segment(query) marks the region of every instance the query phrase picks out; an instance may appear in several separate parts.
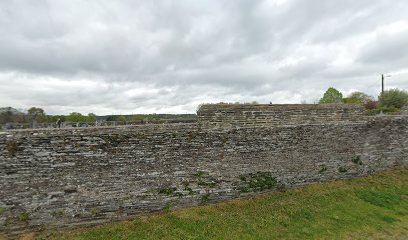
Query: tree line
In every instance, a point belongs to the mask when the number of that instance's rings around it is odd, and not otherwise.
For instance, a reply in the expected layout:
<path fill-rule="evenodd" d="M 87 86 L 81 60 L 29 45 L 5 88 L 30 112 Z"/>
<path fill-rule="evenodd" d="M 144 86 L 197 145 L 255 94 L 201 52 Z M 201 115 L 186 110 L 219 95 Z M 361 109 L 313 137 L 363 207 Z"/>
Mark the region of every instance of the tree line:
<path fill-rule="evenodd" d="M 19 112 L 14 109 L 10 108 L 8 110 L 1 112 L 0 117 L 0 123 L 2 124 L 11 122 L 16 123 L 21 123 L 21 124 L 25 123 L 29 124 L 38 123 L 55 123 L 59 120 L 65 122 L 81 122 L 88 123 L 95 122 L 97 117 L 94 113 L 90 113 L 87 115 L 83 115 L 77 112 L 73 112 L 68 115 L 47 115 L 42 108 L 32 107 L 28 109 L 27 113 Z"/>
<path fill-rule="evenodd" d="M 403 106 L 408 105 L 408 95 L 407 91 L 396 89 L 390 89 L 379 95 L 377 100 L 363 92 L 354 92 L 345 97 L 343 95 L 340 91 L 330 86 L 319 101 L 319 104 L 331 104 L 342 103 L 362 105 L 372 113 L 390 113 L 399 112 Z M 95 123 L 98 117 L 93 113 L 89 113 L 86 115 L 76 112 L 72 112 L 68 115 L 47 115 L 42 108 L 32 107 L 25 113 L 20 112 L 10 107 L 8 108 L 2 108 L 0 114 L 0 124 L 11 123 L 32 124 L 52 124 L 57 123 L 57 121 L 63 122 L 80 123 Z M 139 114 L 137 115 L 112 115 L 104 118 L 105 121 L 126 122 L 133 122 L 154 121 L 176 119 L 193 120 L 197 117 L 193 114 Z M 255 101 L 251 104 L 257 104 Z"/>
<path fill-rule="evenodd" d="M 144 114 L 124 115 L 120 115 L 98 116 L 93 113 L 89 113 L 85 115 L 77 112 L 73 112 L 68 115 L 47 115 L 45 111 L 41 108 L 35 107 L 31 107 L 26 113 L 18 111 L 13 108 L 9 107 L 7 108 L 0 108 L 0 124 L 13 123 L 23 124 L 27 127 L 35 127 L 32 125 L 40 124 L 44 125 L 57 124 L 57 122 L 74 123 L 95 123 L 100 121 L 124 123 L 141 123 L 173 121 L 174 122 L 190 122 L 196 120 L 196 114 Z"/>
<path fill-rule="evenodd" d="M 377 101 L 371 96 L 365 93 L 357 91 L 352 93 L 344 98 L 342 93 L 336 89 L 331 86 L 324 94 L 322 98 L 319 100 L 319 104 L 325 104 L 342 103 L 355 104 L 362 105 L 372 113 L 381 113 L 379 112 L 388 113 L 397 112 L 401 111 L 401 108 L 408 104 L 408 92 L 403 90 L 397 89 L 393 89 L 387 90 L 379 96 Z"/>

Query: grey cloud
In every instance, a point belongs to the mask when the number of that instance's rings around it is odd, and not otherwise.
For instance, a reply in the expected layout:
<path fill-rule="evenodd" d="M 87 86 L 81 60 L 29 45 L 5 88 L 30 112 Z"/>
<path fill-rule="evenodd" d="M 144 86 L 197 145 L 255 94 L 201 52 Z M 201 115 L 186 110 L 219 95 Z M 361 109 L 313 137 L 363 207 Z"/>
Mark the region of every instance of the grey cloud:
<path fill-rule="evenodd" d="M 371 43 L 363 48 L 359 59 L 367 64 L 378 65 L 386 66 L 390 68 L 395 67 L 402 67 L 407 64 L 408 58 L 408 44 L 407 46 L 408 38 L 408 25 L 406 31 L 400 34 L 382 34 L 377 37 L 376 41 Z"/>
<path fill-rule="evenodd" d="M 390 72 L 403 70 L 406 66 L 408 50 L 406 46 L 408 29 L 402 29 L 397 33 L 374 38 L 375 34 L 396 22 L 408 23 L 408 3 L 403 0 L 390 1 L 382 0 L 343 1 L 327 0 L 288 0 L 279 6 L 272 0 L 248 0 L 195 1 L 188 0 L 166 1 L 49 1 L 43 0 L 33 3 L 15 0 L 0 2 L 0 82 L 3 86 L 0 90 L 0 105 L 12 105 L 16 107 L 39 105 L 55 113 L 76 109 L 93 111 L 101 114 L 115 112 L 194 111 L 197 103 L 213 101 L 252 101 L 295 102 L 301 100 L 314 101 L 329 86 L 337 87 L 346 92 L 360 90 L 376 96 L 378 74 L 384 71 Z M 406 89 L 407 75 L 401 75 L 395 86 Z M 131 89 L 134 93 L 126 94 Z"/>

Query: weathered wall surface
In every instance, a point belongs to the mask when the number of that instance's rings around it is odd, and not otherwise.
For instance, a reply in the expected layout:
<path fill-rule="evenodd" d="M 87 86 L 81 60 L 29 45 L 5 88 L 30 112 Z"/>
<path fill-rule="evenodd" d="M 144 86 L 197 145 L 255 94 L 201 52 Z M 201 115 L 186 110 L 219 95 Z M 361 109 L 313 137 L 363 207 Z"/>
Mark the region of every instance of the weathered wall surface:
<path fill-rule="evenodd" d="M 395 167 L 408 166 L 408 117 L 382 117 L 359 123 L 332 123 L 308 125 L 272 127 L 224 128 L 202 128 L 194 124 L 135 126 L 130 127 L 82 129 L 9 131 L 0 133 L 0 232 L 13 232 L 33 227 L 74 226 L 75 224 L 104 222 L 114 219 L 121 219 L 137 214 L 159 211 L 170 206 L 183 207 L 246 196 L 262 190 L 272 190 L 283 186 L 290 187 L 316 182 L 352 178 Z"/>
<path fill-rule="evenodd" d="M 365 109 L 360 106 L 353 104 L 283 104 L 279 105 L 275 104 L 271 105 L 259 104 L 260 105 L 246 104 L 207 104 L 201 106 L 197 113 L 199 123 L 203 126 L 221 127 L 240 126 L 262 126 L 266 125 L 270 126 L 308 124 L 336 122 L 360 122 L 366 120 Z"/>
<path fill-rule="evenodd" d="M 402 114 L 407 115 L 408 115 L 408 105 L 407 105 L 403 107 L 402 110 Z"/>

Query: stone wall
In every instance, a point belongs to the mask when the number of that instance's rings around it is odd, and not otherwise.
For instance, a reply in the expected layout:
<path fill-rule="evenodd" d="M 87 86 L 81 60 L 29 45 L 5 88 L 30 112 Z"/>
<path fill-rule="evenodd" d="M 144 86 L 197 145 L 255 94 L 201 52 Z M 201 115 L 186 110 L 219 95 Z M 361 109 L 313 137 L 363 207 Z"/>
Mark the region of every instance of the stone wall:
<path fill-rule="evenodd" d="M 26 130 L 0 132 L 0 232 L 14 233 L 32 228 L 72 227 L 76 225 L 100 223 L 136 215 L 157 212 L 170 207 L 184 207 L 249 196 L 261 191 L 269 191 L 312 183 L 357 177 L 392 168 L 408 166 L 408 117 L 377 117 L 364 122 L 347 122 L 297 125 L 276 127 L 203 128 L 195 124 L 152 125 L 109 128 Z"/>
<path fill-rule="evenodd" d="M 403 107 L 402 110 L 402 114 L 404 115 L 408 115 L 408 105 L 407 105 Z"/>
<path fill-rule="evenodd" d="M 220 127 L 239 126 L 253 126 L 274 125 L 272 126 L 285 125 L 312 124 L 334 122 L 352 122 L 365 121 L 367 117 L 363 107 L 353 104 L 294 104 L 278 105 L 274 104 L 269 105 L 261 104 L 257 105 L 249 104 L 206 104 L 201 106 L 197 112 L 199 123 L 204 126 Z"/>

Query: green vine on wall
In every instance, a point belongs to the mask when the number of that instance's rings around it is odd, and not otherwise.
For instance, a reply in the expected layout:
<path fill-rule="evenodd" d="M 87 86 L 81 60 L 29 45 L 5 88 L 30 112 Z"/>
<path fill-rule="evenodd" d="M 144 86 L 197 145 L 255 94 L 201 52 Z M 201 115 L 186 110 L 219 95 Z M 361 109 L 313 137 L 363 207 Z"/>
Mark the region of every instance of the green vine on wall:
<path fill-rule="evenodd" d="M 277 181 L 275 177 L 273 177 L 271 172 L 263 172 L 259 171 L 255 173 L 251 173 L 239 176 L 240 182 L 238 187 L 237 188 L 239 191 L 244 193 L 249 192 L 259 192 L 267 190 L 270 190 L 275 188 L 277 184 Z"/>
<path fill-rule="evenodd" d="M 170 187 L 168 188 L 162 188 L 158 189 L 158 192 L 159 194 L 172 195 L 176 192 L 177 188 L 175 187 Z"/>
<path fill-rule="evenodd" d="M 352 158 L 352 162 L 358 165 L 363 165 L 363 163 L 360 156 L 356 156 Z"/>

